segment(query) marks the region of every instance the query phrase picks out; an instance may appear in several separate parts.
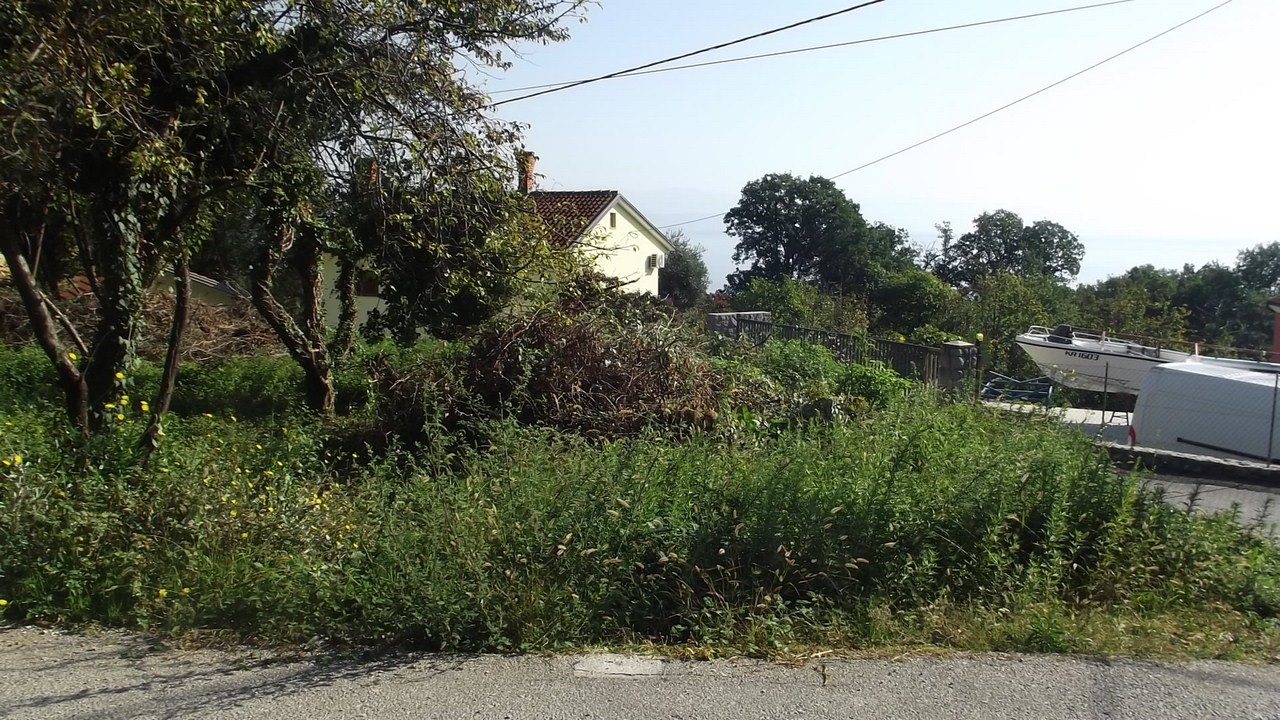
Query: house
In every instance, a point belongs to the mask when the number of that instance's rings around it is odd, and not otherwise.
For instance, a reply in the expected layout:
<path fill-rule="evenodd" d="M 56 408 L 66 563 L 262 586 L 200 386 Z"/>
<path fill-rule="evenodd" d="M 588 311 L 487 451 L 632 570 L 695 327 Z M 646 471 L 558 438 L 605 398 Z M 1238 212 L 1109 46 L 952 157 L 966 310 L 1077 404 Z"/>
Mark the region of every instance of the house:
<path fill-rule="evenodd" d="M 552 242 L 590 257 L 597 271 L 619 282 L 621 289 L 629 292 L 658 294 L 658 276 L 672 247 L 666 236 L 617 190 L 565 191 L 542 191 L 533 189 L 536 154 L 523 152 L 518 155 L 517 189 L 531 200 L 531 208 L 540 218 L 550 233 Z M 325 256 L 322 269 L 326 321 L 331 328 L 337 325 L 341 303 L 333 291 L 338 271 L 336 258 Z M 364 272 L 358 274 L 356 292 L 357 324 L 364 323 L 370 310 L 380 307 L 376 279 Z"/>
<path fill-rule="evenodd" d="M 632 292 L 658 295 L 658 275 L 672 246 L 663 233 L 617 190 L 567 191 L 540 191 L 532 189 L 536 156 L 526 152 L 520 155 L 519 189 L 532 200 L 535 211 L 549 230 L 552 241 L 588 254 L 593 260 L 597 272 L 623 283 L 622 289 Z"/>

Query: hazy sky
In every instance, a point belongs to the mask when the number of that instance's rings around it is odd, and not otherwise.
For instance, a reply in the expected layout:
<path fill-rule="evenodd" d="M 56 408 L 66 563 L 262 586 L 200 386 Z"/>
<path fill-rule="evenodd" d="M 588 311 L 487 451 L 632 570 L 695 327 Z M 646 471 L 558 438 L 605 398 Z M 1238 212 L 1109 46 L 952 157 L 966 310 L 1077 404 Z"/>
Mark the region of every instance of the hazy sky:
<path fill-rule="evenodd" d="M 1090 282 L 1146 262 L 1169 268 L 1215 260 L 1231 263 L 1240 249 L 1280 239 L 1272 212 L 1280 195 L 1280 41 L 1280 0 L 1236 0 L 1194 23 L 1031 100 L 929 144 L 837 181 L 867 218 L 907 229 L 916 242 L 932 243 L 935 223 L 948 220 L 962 233 L 979 213 L 1004 207 L 1030 220 L 1053 219 L 1080 235 L 1087 249 L 1080 280 Z M 839 173 L 938 133 L 1067 76 L 1218 4 L 1222 0 L 1136 0 L 1128 4 L 970 29 L 711 67 L 605 81 L 500 107 L 500 117 L 527 123 L 527 146 L 538 154 L 542 189 L 618 189 L 659 226 L 686 221 L 732 208 L 744 183 L 771 172 L 826 175 Z M 852 5 L 850 0 L 602 0 L 563 44 L 523 48 L 513 70 L 487 82 L 490 91 L 598 75 L 674 55 Z M 1090 0 L 889 0 L 867 9 L 696 58 L 700 61 L 823 44 L 1088 4 Z M 685 226 L 685 231 L 706 249 L 714 290 L 732 268 L 732 244 L 719 218 Z"/>

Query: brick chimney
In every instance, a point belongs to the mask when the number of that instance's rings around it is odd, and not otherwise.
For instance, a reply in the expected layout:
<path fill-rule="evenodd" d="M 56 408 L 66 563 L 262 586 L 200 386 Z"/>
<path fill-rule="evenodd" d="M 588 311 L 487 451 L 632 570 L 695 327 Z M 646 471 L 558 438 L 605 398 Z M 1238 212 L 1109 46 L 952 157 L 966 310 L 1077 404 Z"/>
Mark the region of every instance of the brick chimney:
<path fill-rule="evenodd" d="M 534 181 L 534 172 L 538 156 L 529 151 L 519 151 L 516 155 L 518 178 L 518 190 L 523 194 L 528 194 L 533 189 Z"/>

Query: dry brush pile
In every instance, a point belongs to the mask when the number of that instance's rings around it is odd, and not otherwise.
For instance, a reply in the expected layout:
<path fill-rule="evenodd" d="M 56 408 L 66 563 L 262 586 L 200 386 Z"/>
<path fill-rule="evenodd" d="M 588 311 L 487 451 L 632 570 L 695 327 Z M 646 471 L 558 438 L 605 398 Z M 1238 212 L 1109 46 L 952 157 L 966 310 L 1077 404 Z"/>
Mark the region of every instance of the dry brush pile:
<path fill-rule="evenodd" d="M 224 306 L 205 303 L 193 297 L 190 304 L 188 325 L 183 337 L 182 361 L 201 361 L 236 357 L 283 354 L 284 350 L 275 335 L 247 301 Z M 161 363 L 166 353 L 170 324 L 175 302 L 173 295 L 167 292 L 151 292 L 144 301 L 145 333 L 138 345 L 138 356 L 148 361 Z M 25 345 L 33 340 L 31 325 L 20 298 L 12 287 L 0 285 L 0 340 L 11 346 Z M 92 327 L 97 311 L 96 298 L 90 293 L 77 293 L 56 301 L 56 305 L 77 328 Z"/>

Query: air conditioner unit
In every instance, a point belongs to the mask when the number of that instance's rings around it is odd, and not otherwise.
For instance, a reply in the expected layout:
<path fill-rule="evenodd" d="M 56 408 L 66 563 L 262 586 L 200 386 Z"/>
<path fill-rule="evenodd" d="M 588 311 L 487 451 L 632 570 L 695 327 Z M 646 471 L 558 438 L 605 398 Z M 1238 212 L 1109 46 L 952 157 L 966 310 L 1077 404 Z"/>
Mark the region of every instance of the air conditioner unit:
<path fill-rule="evenodd" d="M 646 259 L 646 272 L 652 272 L 660 267 L 660 261 L 661 255 L 657 254 L 651 254 Z"/>

